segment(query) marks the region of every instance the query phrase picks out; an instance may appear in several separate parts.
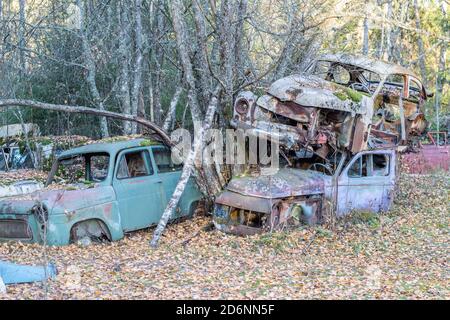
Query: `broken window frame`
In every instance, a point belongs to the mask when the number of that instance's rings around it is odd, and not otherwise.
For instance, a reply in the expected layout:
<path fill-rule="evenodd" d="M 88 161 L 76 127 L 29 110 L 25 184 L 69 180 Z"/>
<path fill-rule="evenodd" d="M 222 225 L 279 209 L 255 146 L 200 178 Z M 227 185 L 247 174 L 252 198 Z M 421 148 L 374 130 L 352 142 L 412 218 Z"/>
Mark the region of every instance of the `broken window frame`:
<path fill-rule="evenodd" d="M 47 177 L 47 182 L 46 180 L 45 186 L 49 185 L 55 181 L 55 176 L 61 163 L 62 162 L 69 159 L 79 157 L 83 157 L 85 164 L 85 180 L 97 183 L 102 183 L 106 182 L 111 174 L 113 166 L 111 155 L 107 152 L 100 152 L 96 153 L 90 153 L 74 154 L 67 157 L 56 159 L 53 162 L 52 167 Z M 99 181 L 90 180 L 89 174 L 90 170 L 90 157 L 95 155 L 99 155 L 99 154 L 103 155 L 107 155 L 109 159 L 108 162 L 108 167 L 107 174 L 103 180 Z"/>
<path fill-rule="evenodd" d="M 83 157 L 85 157 L 86 167 L 86 179 L 87 181 L 96 182 L 102 182 L 106 180 L 108 176 L 110 169 L 110 156 L 109 154 L 105 152 L 100 152 L 102 153 L 87 154 Z M 92 158 L 98 156 L 106 156 L 107 158 L 107 165 L 106 174 L 103 179 L 99 180 L 94 179 L 92 169 Z"/>
<path fill-rule="evenodd" d="M 350 179 L 355 179 L 375 177 L 386 177 L 390 175 L 390 164 L 392 160 L 390 154 L 381 152 L 382 153 L 376 152 L 365 152 L 360 154 L 348 163 L 343 173 L 345 175 Z M 386 170 L 385 174 L 380 175 L 378 174 L 374 174 L 375 170 L 374 169 L 374 156 L 383 156 L 387 158 L 386 164 L 384 168 Z M 358 161 L 360 164 L 360 170 L 359 168 L 360 175 L 349 175 L 352 168 Z M 364 165 L 363 161 L 366 161 L 366 170 L 365 175 L 363 171 Z"/>
<path fill-rule="evenodd" d="M 175 172 L 180 172 L 183 168 L 183 163 L 177 164 L 173 161 L 172 155 L 172 151 L 169 148 L 165 147 L 153 147 L 152 150 L 152 154 L 153 158 L 158 174 L 170 173 Z M 157 155 L 158 153 L 162 153 L 166 152 L 170 155 L 169 156 L 170 162 L 168 166 L 172 168 L 168 170 L 167 169 L 165 166 L 162 170 L 157 160 Z"/>

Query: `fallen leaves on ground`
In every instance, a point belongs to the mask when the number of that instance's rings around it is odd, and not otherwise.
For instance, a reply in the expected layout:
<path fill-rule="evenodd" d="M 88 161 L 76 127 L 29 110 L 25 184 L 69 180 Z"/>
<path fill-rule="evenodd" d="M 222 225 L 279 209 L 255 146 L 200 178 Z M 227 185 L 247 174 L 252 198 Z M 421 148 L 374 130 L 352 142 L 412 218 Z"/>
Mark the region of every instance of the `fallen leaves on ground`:
<path fill-rule="evenodd" d="M 48 174 L 46 172 L 32 169 L 18 169 L 20 170 L 4 171 L 0 171 L 0 185 L 8 185 L 24 180 L 35 180 L 39 182 L 45 182 Z"/>
<path fill-rule="evenodd" d="M 337 222 L 334 226 L 303 227 L 299 229 L 247 237 L 237 237 L 219 232 L 201 230 L 211 221 L 209 217 L 202 217 L 169 226 L 157 249 L 151 249 L 149 243 L 153 228 L 132 233 L 120 241 L 83 247 L 75 245 L 47 248 L 48 259 L 57 265 L 59 274 L 55 280 L 48 281 L 47 290 L 43 283 L 9 285 L 7 294 L 0 299 L 218 299 L 449 299 L 449 239 L 448 176 L 442 174 L 433 176 L 402 176 L 399 181 L 400 187 L 392 211 L 380 215 L 356 214 Z M 0 243 L 0 258 L 19 263 L 37 264 L 43 261 L 43 247 L 35 244 Z M 183 241 L 198 233 L 189 242 Z"/>

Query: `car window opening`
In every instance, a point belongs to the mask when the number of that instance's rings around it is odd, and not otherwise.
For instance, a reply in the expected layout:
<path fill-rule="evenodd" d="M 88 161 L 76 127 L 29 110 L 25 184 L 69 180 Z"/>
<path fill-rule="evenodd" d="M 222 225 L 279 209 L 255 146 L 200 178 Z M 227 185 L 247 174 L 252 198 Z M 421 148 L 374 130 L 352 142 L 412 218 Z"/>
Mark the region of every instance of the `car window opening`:
<path fill-rule="evenodd" d="M 120 179 L 139 177 L 151 175 L 153 174 L 153 169 L 149 164 L 150 170 L 148 170 L 146 163 L 146 159 L 148 159 L 148 151 L 141 150 L 143 151 L 131 152 L 122 155 L 118 165 L 117 178 Z M 147 160 L 147 165 L 149 163 Z"/>

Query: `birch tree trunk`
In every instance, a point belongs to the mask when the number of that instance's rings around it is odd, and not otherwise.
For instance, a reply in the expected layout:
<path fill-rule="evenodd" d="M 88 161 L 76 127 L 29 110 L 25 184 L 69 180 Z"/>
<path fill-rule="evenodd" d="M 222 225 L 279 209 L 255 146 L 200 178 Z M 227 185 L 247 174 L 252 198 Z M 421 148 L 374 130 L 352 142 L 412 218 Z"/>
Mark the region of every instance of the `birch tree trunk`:
<path fill-rule="evenodd" d="M 363 39 L 362 54 L 364 55 L 368 55 L 369 51 L 369 24 L 367 16 L 364 18 L 363 25 Z"/>
<path fill-rule="evenodd" d="M 425 63 L 425 53 L 424 46 L 421 33 L 417 33 L 418 56 L 419 67 L 421 75 L 421 79 L 426 88 L 427 83 L 426 80 L 427 77 Z M 414 4 L 413 2 L 414 7 L 415 23 L 417 29 L 421 31 L 421 25 L 419 11 L 417 0 L 414 0 Z"/>
<path fill-rule="evenodd" d="M 248 0 L 240 0 L 236 17 L 237 21 L 235 31 L 235 38 L 234 55 L 235 57 L 233 73 L 236 77 L 243 72 L 244 56 L 244 52 L 242 43 L 243 39 L 244 31 L 244 22 L 247 12 Z"/>
<path fill-rule="evenodd" d="M 200 0 L 193 1 L 193 6 L 194 18 L 196 27 L 198 58 L 197 60 L 199 73 L 200 95 L 202 104 L 206 105 L 208 103 L 210 86 L 207 71 L 208 73 L 209 68 L 208 63 L 207 38 L 206 29 L 203 8 L 201 5 Z"/>
<path fill-rule="evenodd" d="M 175 32 L 177 44 L 177 49 L 180 59 L 188 88 L 188 100 L 194 124 L 194 143 L 184 164 L 181 177 L 169 202 L 160 220 L 150 243 L 151 247 L 156 247 L 159 240 L 169 220 L 177 206 L 181 196 L 195 168 L 195 162 L 203 151 L 204 143 L 204 134 L 212 125 L 216 111 L 218 106 L 219 86 L 215 90 L 209 102 L 205 117 L 202 120 L 202 113 L 198 102 L 196 86 L 193 70 L 193 65 L 189 53 L 188 38 L 186 28 L 186 24 L 181 14 L 184 10 L 181 0 L 173 0 L 169 3 L 173 22 L 173 27 Z M 198 164 L 201 168 L 196 169 L 197 179 L 203 179 L 210 193 L 213 194 L 221 189 L 211 166 L 205 166 L 201 167 L 202 164 Z"/>
<path fill-rule="evenodd" d="M 87 69 L 87 73 L 86 80 L 88 84 L 90 93 L 93 97 L 94 104 L 98 106 L 99 110 L 104 111 L 105 108 L 95 81 L 96 81 L 96 67 L 94 59 L 86 32 L 86 24 L 87 24 L 85 16 L 86 12 L 85 7 L 81 1 L 82 0 L 77 0 L 77 5 L 79 8 L 80 26 L 80 35 L 82 42 L 83 52 Z M 109 137 L 109 132 L 106 118 L 101 116 L 100 121 L 100 131 L 102 137 Z"/>
<path fill-rule="evenodd" d="M 173 0 L 169 3 L 172 16 L 173 26 L 176 36 L 177 47 L 183 69 L 186 82 L 188 86 L 188 99 L 194 124 L 194 130 L 198 131 L 200 124 L 202 120 L 201 115 L 201 110 L 198 103 L 196 86 L 192 64 L 189 54 L 190 52 L 188 44 L 188 39 L 186 33 L 186 26 L 184 20 L 181 16 L 184 7 L 181 0 Z"/>
<path fill-rule="evenodd" d="M 155 230 L 150 244 L 152 247 L 156 247 L 161 236 L 169 220 L 177 206 L 190 177 L 194 170 L 194 162 L 199 156 L 203 149 L 204 143 L 203 137 L 206 130 L 210 128 L 217 108 L 218 98 L 214 95 L 211 99 L 207 111 L 204 124 L 196 134 L 194 141 L 194 145 L 185 161 L 180 179 L 178 182 L 174 192 Z"/>
<path fill-rule="evenodd" d="M 157 6 L 155 10 L 155 16 L 153 38 L 154 53 L 153 57 L 154 63 L 154 76 L 152 77 L 153 110 L 153 115 L 155 123 L 160 124 L 162 115 L 161 93 L 162 87 L 161 83 L 162 81 L 162 71 L 164 60 L 164 51 L 160 42 L 164 40 L 165 33 L 165 26 L 164 5 L 164 0 L 157 0 Z"/>
<path fill-rule="evenodd" d="M 139 96 L 142 85 L 142 68 L 143 52 L 142 25 L 141 10 L 142 4 L 142 0 L 134 0 L 134 22 L 135 28 L 134 32 L 135 36 L 136 51 L 135 62 L 134 67 L 132 71 L 133 75 L 133 83 L 131 95 L 131 111 L 132 115 L 137 115 L 139 107 Z M 135 121 L 132 125 L 132 133 L 137 133 L 137 125 Z"/>
<path fill-rule="evenodd" d="M 279 79 L 285 75 L 293 55 L 294 50 L 297 43 L 295 40 L 296 27 L 295 18 L 291 10 L 288 9 L 289 13 L 288 14 L 288 24 L 289 26 L 288 35 L 285 40 L 283 49 L 278 60 L 278 63 L 274 72 L 272 79 L 272 81 Z"/>
<path fill-rule="evenodd" d="M 225 87 L 225 103 L 231 106 L 232 105 L 233 85 L 234 74 L 233 73 L 235 57 L 234 55 L 235 39 L 235 35 L 229 30 L 232 26 L 234 15 L 234 11 L 233 6 L 230 0 L 223 0 L 221 3 L 220 13 L 218 21 L 219 21 L 217 28 L 220 44 L 221 52 L 220 52 L 222 76 L 223 76 Z"/>
<path fill-rule="evenodd" d="M 24 75 L 26 66 L 25 65 L 25 57 L 24 53 L 25 43 L 25 23 L 26 25 L 25 16 L 25 0 L 19 0 L 19 59 L 20 71 L 22 75 Z"/>
<path fill-rule="evenodd" d="M 119 21 L 118 25 L 119 27 L 119 51 L 120 71 L 119 94 L 119 99 L 121 102 L 121 109 L 124 114 L 131 114 L 130 89 L 129 73 L 130 55 L 130 50 L 129 48 L 131 40 L 129 35 L 130 33 L 130 23 L 125 5 L 122 1 L 118 1 L 117 10 L 117 14 Z M 132 126 L 130 122 L 126 121 L 123 124 L 123 129 L 125 134 L 132 134 Z"/>
<path fill-rule="evenodd" d="M 167 115 L 167 116 L 163 125 L 163 129 L 167 132 L 170 132 L 172 128 L 175 121 L 176 111 L 176 107 L 178 103 L 179 99 L 180 96 L 183 90 L 183 86 L 177 86 L 176 90 L 170 103 L 169 109 Z"/>
<path fill-rule="evenodd" d="M 378 7 L 379 6 L 380 6 L 383 16 L 380 27 L 381 31 L 380 40 L 378 41 L 377 50 L 377 57 L 378 59 L 382 59 L 384 54 L 385 31 L 385 21 L 384 21 L 386 14 L 385 15 L 384 2 L 381 1 L 383 0 L 377 0 Z"/>
<path fill-rule="evenodd" d="M 387 59 L 385 60 L 392 61 L 393 59 L 393 28 L 391 23 L 392 17 L 392 0 L 388 0 L 387 3 L 387 12 L 386 16 L 389 22 L 388 22 L 386 30 L 386 47 Z"/>

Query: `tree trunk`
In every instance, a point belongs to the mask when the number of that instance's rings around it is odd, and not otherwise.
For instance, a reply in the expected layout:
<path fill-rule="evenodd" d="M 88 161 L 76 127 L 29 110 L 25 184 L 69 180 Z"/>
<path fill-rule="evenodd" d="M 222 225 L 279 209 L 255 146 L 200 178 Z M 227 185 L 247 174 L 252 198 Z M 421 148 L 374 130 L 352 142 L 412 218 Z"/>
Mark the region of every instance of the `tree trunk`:
<path fill-rule="evenodd" d="M 150 243 L 152 247 L 156 247 L 161 236 L 166 226 L 168 221 L 176 208 L 185 188 L 194 169 L 194 162 L 203 150 L 203 139 L 205 131 L 211 127 L 217 106 L 218 100 L 216 96 L 213 96 L 210 101 L 204 123 L 197 133 L 194 139 L 194 145 L 185 161 L 180 179 L 178 182 L 174 192 L 163 214 L 162 215 L 157 227 L 154 232 L 153 237 Z"/>
<path fill-rule="evenodd" d="M 19 60 L 20 70 L 21 74 L 25 74 L 26 69 L 25 62 L 24 47 L 25 49 L 25 23 L 26 25 L 25 16 L 25 0 L 19 0 Z"/>
<path fill-rule="evenodd" d="M 426 80 L 427 73 L 426 75 L 425 58 L 425 53 L 424 46 L 421 34 L 417 32 L 418 56 L 419 68 L 420 70 L 422 81 L 426 88 L 427 83 Z M 414 0 L 415 25 L 418 30 L 421 30 L 421 25 L 419 11 L 417 0 Z"/>
<path fill-rule="evenodd" d="M 244 58 L 244 53 L 242 43 L 244 34 L 244 23 L 245 17 L 247 13 L 247 9 L 248 1 L 246 0 L 240 0 L 236 17 L 237 21 L 235 31 L 235 41 L 234 52 L 235 60 L 233 72 L 236 78 L 245 71 L 244 64 L 243 66 L 244 61 L 243 56 Z"/>
<path fill-rule="evenodd" d="M 90 92 L 93 97 L 94 104 L 98 106 L 99 110 L 104 111 L 105 108 L 96 84 L 96 68 L 93 55 L 90 46 L 88 38 L 86 32 L 86 27 L 87 23 L 85 17 L 86 12 L 85 7 L 82 3 L 81 0 L 77 0 L 77 6 L 79 7 L 80 17 L 80 33 L 87 71 L 86 82 L 87 80 Z M 109 137 L 109 132 L 106 118 L 101 116 L 100 121 L 100 129 L 102 137 Z"/>
<path fill-rule="evenodd" d="M 164 8 L 164 1 L 160 0 L 157 2 L 157 6 L 155 16 L 155 22 L 153 35 L 154 53 L 154 77 L 152 77 L 153 110 L 154 122 L 161 125 L 162 107 L 161 99 L 162 83 L 162 71 L 164 60 L 164 51 L 160 43 L 163 39 L 164 35 L 165 23 L 165 18 L 163 10 Z"/>
<path fill-rule="evenodd" d="M 200 5 L 200 1 L 196 0 L 197 1 L 193 1 L 193 6 L 194 18 L 196 27 L 197 51 L 198 57 L 197 61 L 199 73 L 199 84 L 200 86 L 199 91 L 202 105 L 204 106 L 208 103 L 210 86 L 207 73 L 209 69 L 207 54 L 208 56 L 207 45 L 207 38 L 205 22 L 203 9 Z"/>
<path fill-rule="evenodd" d="M 392 21 L 391 23 L 392 17 L 392 0 L 388 0 L 387 3 L 387 15 L 386 15 L 388 22 L 388 24 L 386 32 L 386 47 L 387 59 L 385 60 L 392 61 L 393 59 L 393 30 Z"/>
<path fill-rule="evenodd" d="M 367 16 L 364 18 L 363 27 L 363 39 L 362 54 L 364 55 L 368 55 L 369 51 L 369 24 Z"/>
<path fill-rule="evenodd" d="M 142 70 L 143 50 L 142 27 L 141 9 L 142 5 L 142 0 L 134 0 L 134 20 L 135 30 L 134 30 L 136 50 L 136 55 L 134 61 L 135 62 L 134 67 L 132 71 L 133 75 L 133 83 L 131 95 L 131 111 L 132 115 L 137 115 L 139 107 L 139 96 L 142 85 Z M 132 127 L 132 133 L 137 133 L 137 124 L 133 122 Z"/>
<path fill-rule="evenodd" d="M 446 62 L 446 51 L 448 43 L 442 41 L 440 48 L 438 66 L 438 71 L 436 77 L 436 89 L 435 98 L 436 128 L 439 132 L 440 128 L 440 107 L 443 90 L 444 80 L 445 82 Z M 440 2 L 441 7 L 441 11 L 443 15 L 443 19 L 446 20 L 447 16 L 443 2 Z"/>
<path fill-rule="evenodd" d="M 124 114 L 131 114 L 130 89 L 129 72 L 130 56 L 130 52 L 129 48 L 131 40 L 129 35 L 130 33 L 130 24 L 126 10 L 126 5 L 122 1 L 118 1 L 117 11 L 117 15 L 119 19 L 119 49 L 120 72 L 119 93 L 119 99 L 121 102 L 121 109 Z M 123 130 L 125 134 L 132 134 L 132 126 L 130 122 L 126 121 L 123 124 Z"/>
<path fill-rule="evenodd" d="M 179 98 L 183 90 L 183 86 L 177 86 L 176 90 L 170 103 L 169 109 L 164 123 L 163 128 L 166 132 L 170 132 L 172 128 L 175 121 L 176 111 L 176 107 L 178 103 Z"/>
<path fill-rule="evenodd" d="M 223 0 L 221 4 L 220 14 L 218 19 L 219 23 L 217 26 L 217 30 L 219 38 L 221 51 L 220 55 L 221 61 L 221 70 L 224 81 L 223 82 L 225 86 L 224 99 L 223 98 L 222 108 L 224 103 L 224 105 L 231 108 L 233 101 L 233 84 L 234 76 L 233 71 L 235 63 L 235 57 L 234 53 L 235 45 L 235 35 L 229 30 L 232 26 L 234 18 L 234 12 L 233 5 L 230 0 Z M 223 113 L 220 111 L 219 117 L 223 118 Z"/>
<path fill-rule="evenodd" d="M 177 47 L 180 58 L 183 68 L 185 78 L 189 88 L 188 91 L 188 99 L 194 124 L 194 129 L 198 129 L 201 124 L 201 111 L 198 103 L 196 87 L 191 60 L 190 61 L 188 40 L 186 32 L 186 26 L 184 20 L 181 16 L 184 7 L 181 0 L 172 0 L 170 3 L 170 8 L 172 16 L 174 30 L 176 35 Z"/>

